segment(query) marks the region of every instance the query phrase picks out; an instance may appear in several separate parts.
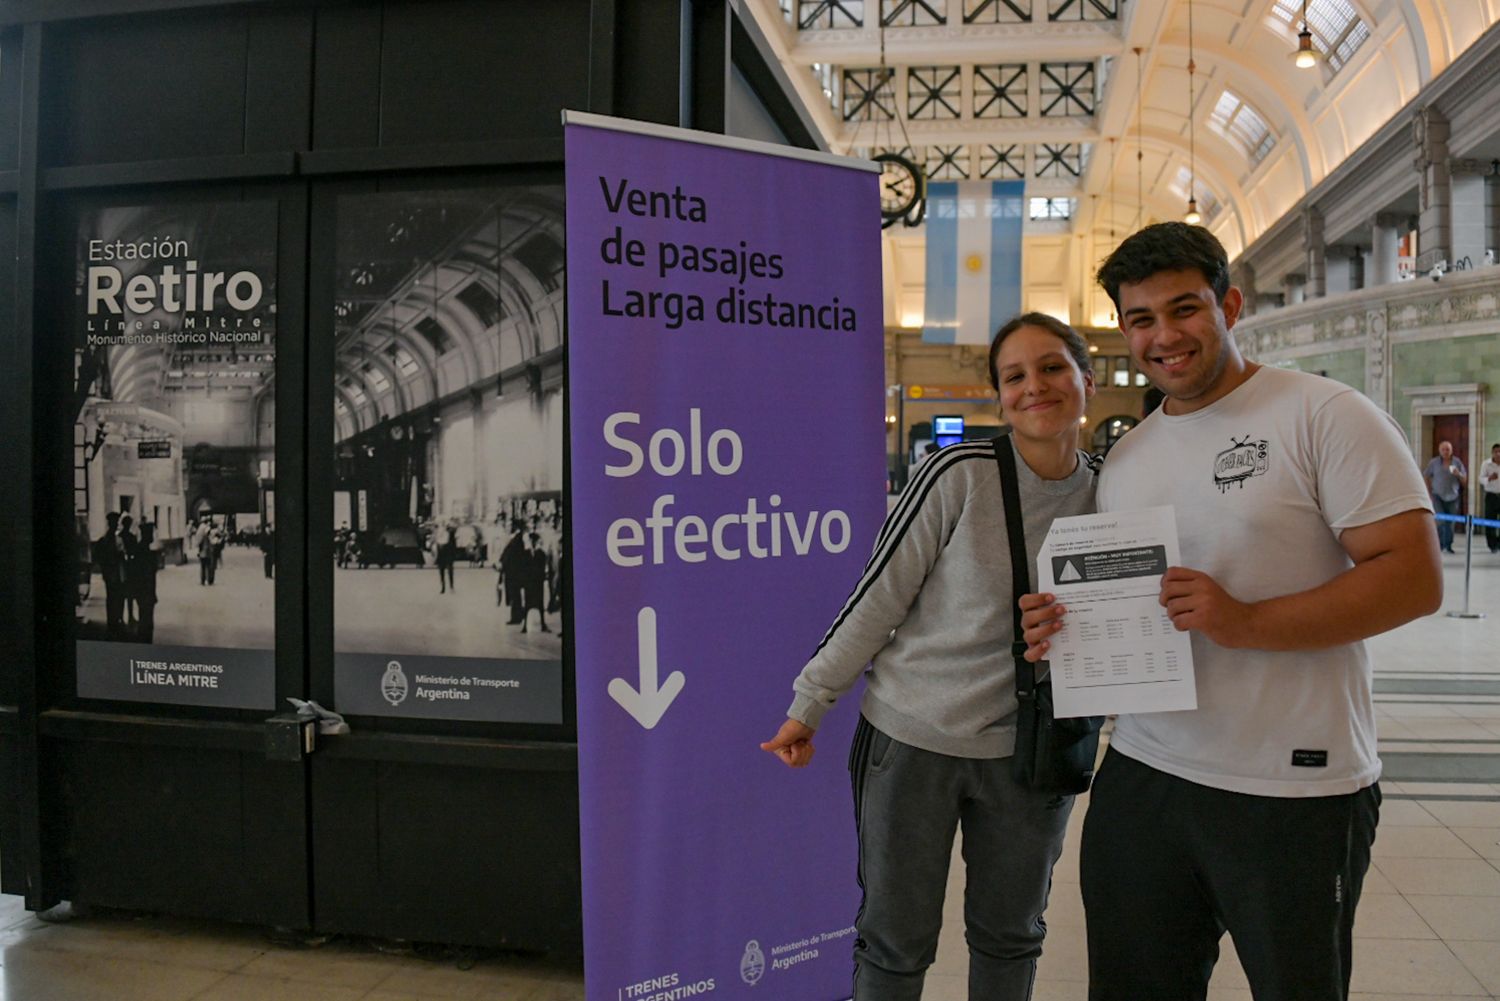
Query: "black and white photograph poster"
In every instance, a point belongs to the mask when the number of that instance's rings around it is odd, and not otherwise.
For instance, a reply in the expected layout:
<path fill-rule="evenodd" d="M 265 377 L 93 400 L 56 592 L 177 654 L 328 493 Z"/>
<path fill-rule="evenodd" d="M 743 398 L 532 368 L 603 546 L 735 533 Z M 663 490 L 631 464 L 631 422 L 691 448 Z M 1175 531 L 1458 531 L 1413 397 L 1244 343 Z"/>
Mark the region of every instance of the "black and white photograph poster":
<path fill-rule="evenodd" d="M 240 708 L 271 708 L 274 702 L 275 476 L 276 205 L 274 201 L 108 207 L 89 212 L 80 221 L 75 259 L 76 345 L 71 409 L 76 557 L 77 693 L 82 697 Z"/>
<path fill-rule="evenodd" d="M 333 521 L 336 709 L 368 715 L 540 723 L 560 722 L 563 612 L 563 345 L 564 301 L 563 200 L 561 186 L 521 187 L 350 195 L 337 202 L 334 407 L 336 471 Z"/>

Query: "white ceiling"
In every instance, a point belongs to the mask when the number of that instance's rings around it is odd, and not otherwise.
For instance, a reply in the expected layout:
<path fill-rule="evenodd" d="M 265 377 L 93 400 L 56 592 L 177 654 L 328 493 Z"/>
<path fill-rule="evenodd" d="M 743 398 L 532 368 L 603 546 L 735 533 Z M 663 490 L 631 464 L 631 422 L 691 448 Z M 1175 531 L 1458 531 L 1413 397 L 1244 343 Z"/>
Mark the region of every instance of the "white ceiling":
<path fill-rule="evenodd" d="M 1291 7 L 1300 23 L 1300 0 L 994 0 L 743 0 L 771 41 L 831 147 L 840 152 L 908 144 L 931 170 L 940 163 L 935 147 L 963 148 L 970 178 L 979 180 L 989 147 L 1018 147 L 1030 194 L 1076 199 L 1072 220 L 1029 225 L 1025 255 L 1026 304 L 1081 324 L 1109 325 L 1109 303 L 1091 285 L 1092 268 L 1126 234 L 1146 221 L 1182 217 L 1186 209 L 1186 173 L 1196 173 L 1200 207 L 1216 206 L 1205 221 L 1234 257 L 1282 216 L 1500 18 L 1500 0 L 1308 0 L 1314 26 L 1345 26 L 1345 40 L 1363 40 L 1342 65 L 1295 69 L 1290 59 L 1298 28 L 1277 15 L 1277 3 Z M 920 323 L 924 245 L 920 230 L 896 226 L 885 233 L 887 324 L 909 327 Z M 882 45 L 904 122 L 847 122 L 832 102 L 842 97 L 843 71 L 879 67 Z M 1082 89 L 1089 114 L 1071 101 L 1071 116 L 1043 116 L 1040 65 L 1069 62 L 1091 63 L 1097 86 Z M 992 96 L 974 66 L 1027 65 L 1026 117 L 976 117 L 973 111 Z M 1270 148 L 1258 161 L 1214 120 L 1216 108 L 1239 101 L 1269 129 Z M 960 72 L 936 120 L 909 120 L 908 113 L 925 95 L 911 68 L 956 67 Z M 1086 154 L 1081 177 L 1031 177 L 1039 145 L 1077 144 Z M 876 9 L 903 22 L 945 19 L 944 23 L 878 25 Z M 1032 11 L 1030 23 L 1016 21 L 1013 8 Z M 833 83 L 831 100 L 815 66 Z M 987 23 L 998 11 L 1011 21 Z M 983 11 L 976 23 L 963 23 L 976 10 Z M 1118 18 L 1102 16 L 1118 4 Z"/>

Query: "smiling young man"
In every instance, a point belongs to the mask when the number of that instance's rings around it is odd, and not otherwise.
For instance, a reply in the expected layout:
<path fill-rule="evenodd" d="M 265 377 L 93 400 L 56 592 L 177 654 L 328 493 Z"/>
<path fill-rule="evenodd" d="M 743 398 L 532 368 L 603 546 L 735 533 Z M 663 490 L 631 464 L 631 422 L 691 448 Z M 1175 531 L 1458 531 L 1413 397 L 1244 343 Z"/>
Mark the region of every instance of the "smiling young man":
<path fill-rule="evenodd" d="M 1231 334 L 1244 300 L 1229 281 L 1226 254 L 1207 229 L 1166 222 L 1133 234 L 1103 263 L 1098 278 L 1115 302 L 1134 362 L 1167 396 L 1165 405 L 1117 444 L 1103 467 L 1099 489 L 1100 511 L 1175 506 L 1183 564 L 1164 575 L 1160 597 L 1177 629 L 1191 632 L 1198 697 L 1197 710 L 1122 716 L 1094 785 L 1083 836 L 1082 869 L 1093 1001 L 1197 1001 L 1204 998 L 1223 932 L 1229 931 L 1257 1001 L 1331 1001 L 1348 997 L 1352 923 L 1374 836 L 1380 802 L 1371 668 L 1362 640 L 1435 610 L 1441 599 L 1441 570 L 1427 492 L 1398 426 L 1361 394 L 1330 379 L 1252 364 L 1241 355 Z M 1045 656 L 1047 636 L 1063 626 L 1062 610 L 1045 595 L 1024 598 L 1030 658 Z"/>

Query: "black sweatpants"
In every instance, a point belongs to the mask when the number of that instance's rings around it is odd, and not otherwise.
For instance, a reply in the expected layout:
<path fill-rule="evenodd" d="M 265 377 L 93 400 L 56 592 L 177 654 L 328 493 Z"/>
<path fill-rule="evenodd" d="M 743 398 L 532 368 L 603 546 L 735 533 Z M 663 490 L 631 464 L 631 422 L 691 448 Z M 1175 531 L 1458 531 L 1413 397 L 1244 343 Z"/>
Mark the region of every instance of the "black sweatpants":
<path fill-rule="evenodd" d="M 1166 774 L 1110 749 L 1094 781 L 1082 837 L 1081 876 L 1088 932 L 1090 1001 L 1203 1001 L 1224 931 L 1229 931 L 1256 1001 L 1344 1001 L 1348 996 L 1354 916 L 1378 821 L 1380 794 L 1376 784 L 1349 795 L 1308 798 L 1261 797 L 1218 790 Z"/>
<path fill-rule="evenodd" d="M 1029 1001 L 1046 929 L 1044 917 L 1054 865 L 1061 852 L 1073 797 L 1056 797 L 1024 788 L 1012 778 L 1010 758 L 976 759 L 954 757 L 920 749 L 890 737 L 861 717 L 850 756 L 860 851 L 858 873 L 863 896 L 856 922 L 854 1001 L 921 1001 L 926 971 L 935 960 L 955 833 L 962 828 L 966 881 L 964 902 L 970 1001 Z"/>

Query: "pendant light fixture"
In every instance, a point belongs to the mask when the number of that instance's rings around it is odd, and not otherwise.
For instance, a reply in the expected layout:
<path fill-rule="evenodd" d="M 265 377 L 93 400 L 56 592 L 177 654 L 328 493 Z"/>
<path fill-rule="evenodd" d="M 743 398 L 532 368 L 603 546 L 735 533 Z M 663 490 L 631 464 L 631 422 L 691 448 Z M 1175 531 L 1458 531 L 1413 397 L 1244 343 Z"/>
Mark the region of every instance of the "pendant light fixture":
<path fill-rule="evenodd" d="M 1297 48 L 1291 53 L 1290 57 L 1297 68 L 1306 69 L 1316 67 L 1322 55 L 1313 45 L 1313 36 L 1309 28 L 1308 15 L 1308 0 L 1302 0 L 1302 27 L 1297 36 L 1298 40 Z"/>
<path fill-rule="evenodd" d="M 1188 121 L 1190 144 L 1190 171 L 1188 208 L 1183 220 L 1190 225 L 1199 225 L 1203 220 L 1197 206 L 1196 196 L 1195 122 L 1194 118 L 1195 102 L 1195 79 L 1196 65 L 1194 55 L 1194 39 L 1193 0 L 1188 0 L 1189 26 L 1188 30 L 1189 56 L 1187 67 L 1189 79 Z"/>

